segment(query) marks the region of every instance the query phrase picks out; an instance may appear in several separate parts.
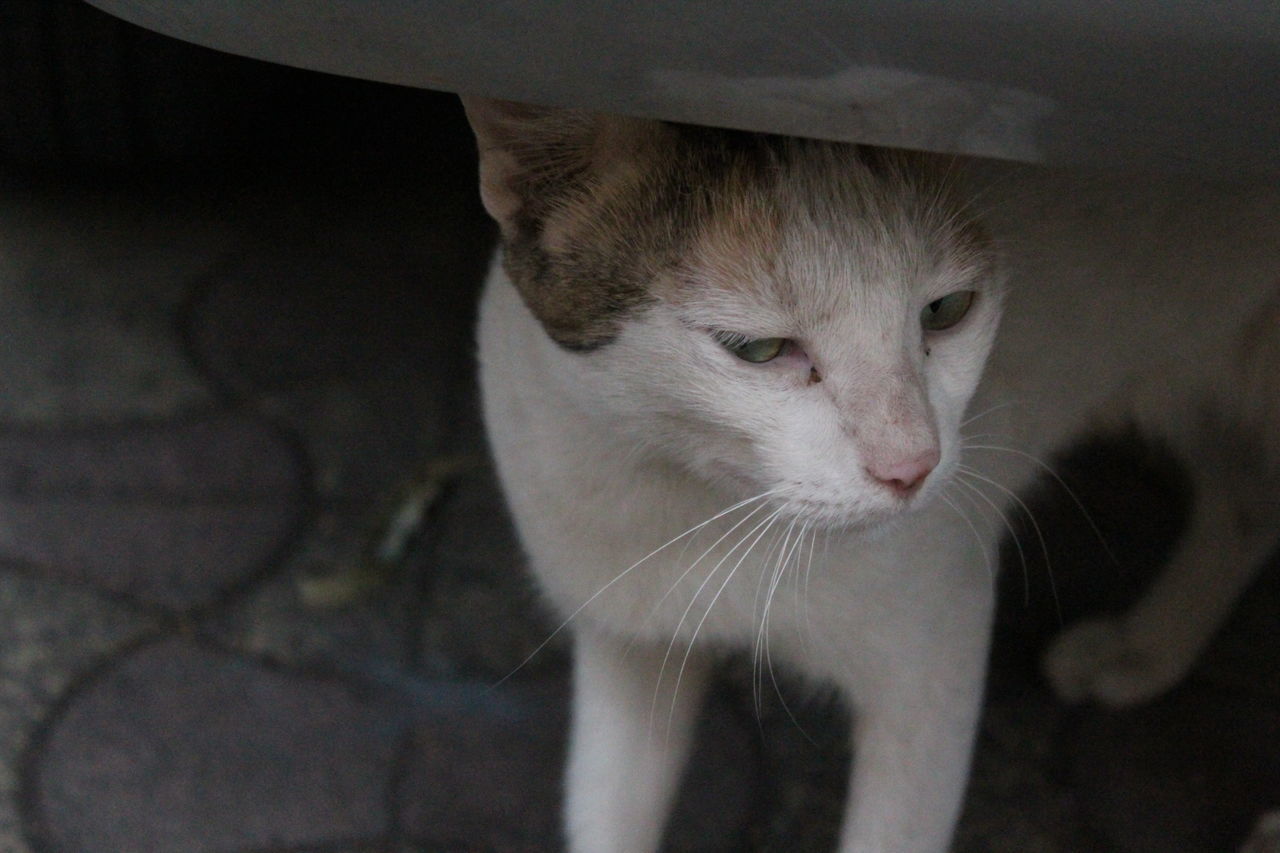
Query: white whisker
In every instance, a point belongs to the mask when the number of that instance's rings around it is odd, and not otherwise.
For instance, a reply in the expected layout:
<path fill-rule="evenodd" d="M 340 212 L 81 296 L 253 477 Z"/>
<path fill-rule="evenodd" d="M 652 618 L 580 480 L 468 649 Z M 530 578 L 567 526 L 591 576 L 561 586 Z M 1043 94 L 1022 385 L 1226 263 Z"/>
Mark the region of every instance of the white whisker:
<path fill-rule="evenodd" d="M 768 595 L 776 569 L 770 569 L 769 566 L 775 566 L 774 555 L 780 560 L 786 548 L 798 520 L 793 518 L 785 530 L 776 535 L 759 562 L 761 569 L 758 576 L 752 608 L 752 613 L 764 613 L 768 605 L 763 603 Z M 753 693 L 757 698 L 757 709 L 758 705 L 759 664 L 760 660 L 760 635 L 758 631 L 752 649 L 752 675 Z"/>
<path fill-rule="evenodd" d="M 720 569 L 747 540 L 761 528 L 767 529 L 781 511 L 776 509 L 768 516 L 740 538 L 714 565 L 691 596 L 672 633 L 672 637 L 665 652 L 655 689 L 653 701 L 651 705 L 651 721 L 654 716 L 654 709 L 656 705 L 657 697 L 671 654 L 678 639 L 680 631 L 691 611 L 712 579 Z M 740 527 L 765 505 L 761 505 L 752 510 L 745 518 L 736 523 L 709 548 L 677 579 L 660 601 L 665 599 L 699 562 L 735 530 Z M 692 639 L 688 647 L 692 648 Z M 651 610 L 650 618 L 654 615 Z M 684 661 L 687 661 L 687 653 Z"/>
<path fill-rule="evenodd" d="M 997 451 L 1012 454 L 1030 461 L 1054 479 L 1071 499 L 1092 530 L 1095 536 L 1113 564 L 1119 566 L 1120 562 L 1106 541 L 1100 529 L 1083 503 L 1075 492 L 1051 466 L 1033 455 L 1019 449 L 995 445 L 973 445 L 965 443 L 965 449 Z"/>
<path fill-rule="evenodd" d="M 780 585 L 781 577 L 787 570 L 789 562 L 794 558 L 794 575 L 799 576 L 801 548 L 810 528 L 808 522 L 803 522 L 790 553 L 782 558 L 775 576 L 770 594 L 766 600 L 765 611 L 762 617 L 764 636 L 764 657 L 763 666 L 767 668 L 772 686 L 782 708 L 797 730 L 812 744 L 817 745 L 807 733 L 790 707 L 776 677 L 776 671 L 772 665 L 772 661 L 769 642 L 768 623 L 773 591 Z M 761 713 L 761 697 L 757 697 L 757 714 Z"/>
<path fill-rule="evenodd" d="M 992 405 L 978 413 L 968 417 L 960 423 L 959 428 L 962 429 L 977 420 L 1004 408 L 1014 405 L 1016 401 L 1008 400 L 1003 402 Z"/>
<path fill-rule="evenodd" d="M 806 627 L 809 623 L 808 615 L 809 585 L 812 572 L 817 535 L 817 528 L 810 523 L 806 528 L 808 543 L 806 564 L 803 572 L 796 570 L 794 583 L 795 613 L 796 633 L 803 653 L 807 657 L 811 656 L 806 633 Z"/>
<path fill-rule="evenodd" d="M 778 553 L 778 559 L 770 574 L 770 580 L 761 611 L 760 628 L 758 629 L 754 655 L 757 662 L 758 680 L 756 680 L 757 688 L 762 688 L 763 672 L 768 656 L 768 630 L 769 614 L 776 591 L 786 571 L 787 565 L 800 541 L 798 534 L 792 541 L 792 533 L 798 523 L 798 519 L 792 519 Z M 757 689 L 756 701 L 757 713 L 761 708 L 760 690 Z M 761 572 L 762 579 L 766 572 Z"/>
<path fill-rule="evenodd" d="M 661 606 L 697 566 L 735 531 L 768 505 L 761 503 L 755 507 L 745 516 L 734 524 L 714 542 L 703 551 L 673 582 L 666 591 L 650 609 L 649 613 L 645 620 L 646 623 L 655 616 Z M 702 589 L 701 585 L 694 595 L 695 600 Z M 709 573 L 708 578 L 714 573 L 718 566 Z M 729 554 L 735 549 L 731 548 Z"/>
<path fill-rule="evenodd" d="M 695 628 L 686 647 L 685 654 L 678 672 L 672 696 L 672 706 L 668 718 L 668 736 L 671 719 L 674 715 L 675 704 L 681 681 L 691 653 L 700 632 L 716 603 L 741 566 L 759 542 L 768 532 L 774 521 L 781 516 L 782 508 L 774 510 L 761 524 L 763 528 L 734 565 L 716 591 Z M 661 671 L 658 679 L 661 681 Z"/>
<path fill-rule="evenodd" d="M 1017 504 L 1030 522 L 1038 540 L 1045 560 L 1046 571 L 1051 593 L 1059 619 L 1062 622 L 1061 607 L 1051 565 L 1051 559 L 1045 538 L 1039 524 L 1028 506 L 1015 492 L 991 478 L 961 464 L 956 470 L 969 476 L 986 483 L 1001 491 Z"/>
<path fill-rule="evenodd" d="M 819 530 L 816 526 L 811 530 L 809 556 L 805 572 L 803 588 L 803 618 L 798 629 L 801 630 L 807 654 L 812 655 L 812 636 L 811 597 L 810 592 L 814 561 L 817 554 Z M 830 530 L 822 530 L 824 551 L 820 564 L 826 564 L 829 553 L 829 547 Z"/>
<path fill-rule="evenodd" d="M 609 589 L 637 568 L 673 544 L 697 532 L 726 515 L 752 503 L 763 500 L 775 493 L 778 489 L 773 489 L 740 501 L 693 526 L 654 549 L 612 578 L 574 610 L 523 660 L 507 674 L 490 686 L 490 690 L 496 689 L 517 673 L 548 646 L 581 612 Z"/>
<path fill-rule="evenodd" d="M 753 604 L 753 612 L 765 612 L 767 608 L 767 602 L 762 608 L 761 601 L 761 593 L 763 589 L 765 597 L 771 594 L 772 589 L 770 585 L 776 578 L 777 566 L 773 570 L 763 569 L 758 579 L 755 598 Z M 780 538 L 781 542 L 775 541 L 766 553 L 765 558 L 762 562 L 762 567 L 769 566 L 776 547 L 779 563 L 787 552 L 788 545 L 791 540 L 791 536 L 799 520 L 793 518 Z M 765 578 L 770 577 L 770 584 L 765 584 Z M 757 633 L 757 650 L 759 637 Z"/>
<path fill-rule="evenodd" d="M 947 496 L 944 492 L 940 492 L 939 497 L 970 529 L 979 548 L 982 553 L 989 577 L 995 579 L 995 572 L 989 550 L 983 537 L 967 514 L 962 511 L 958 505 Z"/>
<path fill-rule="evenodd" d="M 956 482 L 967 489 L 991 508 L 1011 538 L 1018 554 L 1024 580 L 1024 605 L 1029 604 L 1030 589 L 1029 578 L 1029 566 L 1024 548 L 1022 544 L 1016 528 L 1009 519 L 1006 511 L 975 485 L 966 481 L 961 477 L 957 477 Z"/>

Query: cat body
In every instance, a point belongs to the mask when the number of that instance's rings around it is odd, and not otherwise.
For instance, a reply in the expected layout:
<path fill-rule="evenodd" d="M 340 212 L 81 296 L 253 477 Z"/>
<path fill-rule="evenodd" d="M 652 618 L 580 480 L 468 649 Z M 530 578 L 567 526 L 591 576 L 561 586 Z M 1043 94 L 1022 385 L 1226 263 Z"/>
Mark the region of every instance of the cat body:
<path fill-rule="evenodd" d="M 959 806 L 981 699 L 1002 509 L 1054 448 L 1089 426 L 1125 416 L 1158 422 L 1169 405 L 1198 406 L 1222 369 L 1270 383 L 1254 357 L 1222 342 L 1250 340 L 1243 327 L 1279 313 L 1268 302 L 1280 260 L 1264 243 L 1274 203 L 1258 198 L 1258 233 L 1236 234 L 1216 220 L 1198 222 L 1175 197 L 1158 208 L 1077 197 L 1006 171 L 984 177 L 988 234 L 945 173 L 916 158 L 839 145 L 704 130 L 469 99 L 467 109 L 480 142 L 482 196 L 503 230 L 504 248 L 486 286 L 479 323 L 485 421 L 501 479 L 539 585 L 575 635 L 575 699 L 566 811 L 569 846 L 578 853 L 655 851 L 684 760 L 709 664 L 723 651 L 750 651 L 763 690 L 776 666 L 836 687 L 854 712 L 854 756 L 840 851 L 945 850 Z M 1048 666 L 1065 693 L 1101 695 L 1132 646 L 1123 624 L 1100 621 L 1064 637 Z M 1221 232 L 1234 239 L 1254 267 L 1239 266 L 1237 288 L 1196 247 Z M 1203 316 L 1206 281 L 1230 290 L 1226 310 Z M 1280 365 L 1266 334 L 1255 334 L 1253 348 Z M 1180 238 L 1186 256 L 1161 254 L 1164 236 Z M 1250 417 L 1264 414 L 1251 396 L 1237 407 Z M 1004 311 L 1015 317 L 994 344 Z"/>
<path fill-rule="evenodd" d="M 1047 471 L 1042 461 L 1081 436 L 1133 428 L 1169 449 L 1185 471 L 1192 495 L 1190 521 L 1163 573 L 1130 613 L 1084 621 L 1061 634 L 1045 658 L 1045 673 L 1061 697 L 1122 707 L 1152 698 L 1171 686 L 1186 672 L 1276 543 L 1280 528 L 1277 469 L 1280 414 L 1280 195 L 1271 187 L 1242 188 L 1157 177 L 1088 175 L 989 165 L 992 174 L 974 176 L 992 187 L 983 220 L 996 236 L 1010 284 L 1004 323 L 971 411 L 997 410 L 971 424 L 966 461 L 1008 495 Z"/>
<path fill-rule="evenodd" d="M 711 487 L 679 471 L 638 458 L 633 445 L 612 429 L 608 412 L 584 413 L 579 406 L 595 389 L 572 369 L 583 365 L 582 356 L 550 349 L 532 330 L 526 308 L 496 269 L 483 303 L 481 352 L 485 353 L 485 403 L 492 444 L 511 507 L 534 566 L 542 588 L 575 631 L 577 663 L 576 723 L 568 809 L 574 851 L 655 850 L 664 812 L 675 787 L 710 656 L 722 650 L 753 648 L 762 667 L 788 667 L 874 701 L 896 729 L 930 732 L 941 742 L 919 737 L 914 757 L 896 749 L 886 756 L 865 819 L 884 821 L 883 836 L 848 849 L 909 849 L 908 835 L 941 840 L 954 819 L 979 698 L 992 600 L 990 569 L 960 518 L 931 507 L 925 535 L 821 536 L 819 543 L 803 542 L 787 520 L 764 531 L 768 511 L 747 505 L 651 556 L 652 551 L 741 501 L 740 491 Z M 936 811 L 919 812 L 918 790 L 936 785 L 944 788 L 930 799 Z M 570 382 L 562 397 L 542 382 L 550 371 Z M 789 572 L 785 581 L 772 573 L 785 559 Z M 501 378 L 487 372 L 503 363 Z"/>

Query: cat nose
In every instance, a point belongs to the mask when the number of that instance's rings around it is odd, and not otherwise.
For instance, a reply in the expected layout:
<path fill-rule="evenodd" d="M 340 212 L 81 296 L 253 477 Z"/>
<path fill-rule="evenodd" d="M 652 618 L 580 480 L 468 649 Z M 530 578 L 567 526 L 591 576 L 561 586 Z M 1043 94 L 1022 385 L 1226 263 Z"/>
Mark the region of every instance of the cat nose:
<path fill-rule="evenodd" d="M 937 448 L 932 448 L 922 453 L 907 458 L 885 463 L 877 462 L 868 464 L 865 469 L 876 480 L 901 497 L 905 497 L 916 491 L 939 462 L 940 456 Z"/>

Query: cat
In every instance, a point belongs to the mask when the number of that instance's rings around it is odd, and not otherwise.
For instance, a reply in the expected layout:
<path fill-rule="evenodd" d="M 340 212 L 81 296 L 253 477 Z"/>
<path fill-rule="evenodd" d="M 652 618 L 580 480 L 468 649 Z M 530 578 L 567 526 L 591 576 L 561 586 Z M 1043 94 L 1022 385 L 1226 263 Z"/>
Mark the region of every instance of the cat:
<path fill-rule="evenodd" d="M 854 757 L 839 845 L 841 853 L 945 851 L 961 801 L 981 698 L 994 598 L 993 573 L 1003 511 L 1067 440 L 1089 430 L 1129 422 L 1163 437 L 1191 463 L 1196 518 L 1165 575 L 1131 613 L 1070 628 L 1047 656 L 1047 674 L 1064 695 L 1124 705 L 1158 694 L 1185 671 L 1280 530 L 1280 504 L 1268 503 L 1276 452 L 1269 428 L 1280 404 L 1280 208 L 1274 195 L 1127 179 L 1117 182 L 992 163 L 963 163 L 925 155 L 463 97 L 479 148 L 481 198 L 503 238 L 480 303 L 479 352 L 483 412 L 500 480 L 539 586 L 573 635 L 574 685 L 565 832 L 574 853 L 645 853 L 657 850 L 712 662 L 726 650 L 750 650 L 762 681 L 776 664 L 837 689 L 853 712 Z"/>

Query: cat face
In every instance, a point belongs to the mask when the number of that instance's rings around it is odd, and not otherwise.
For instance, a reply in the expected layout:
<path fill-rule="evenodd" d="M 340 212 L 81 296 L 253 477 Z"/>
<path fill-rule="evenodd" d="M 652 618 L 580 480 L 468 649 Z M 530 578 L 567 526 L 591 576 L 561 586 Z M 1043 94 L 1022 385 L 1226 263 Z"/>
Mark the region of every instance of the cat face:
<path fill-rule="evenodd" d="M 784 514 L 831 526 L 873 526 L 929 499 L 956 463 L 960 417 L 977 383 L 997 325 L 1001 294 L 980 229 L 966 221 L 922 159 L 867 151 L 854 146 L 691 128 L 470 100 L 466 103 L 481 145 L 482 196 L 502 228 L 508 273 L 535 317 L 564 352 L 563 369 L 593 415 L 608 423 L 611 434 L 650 458 L 673 464 L 745 496 L 768 492 Z"/>

